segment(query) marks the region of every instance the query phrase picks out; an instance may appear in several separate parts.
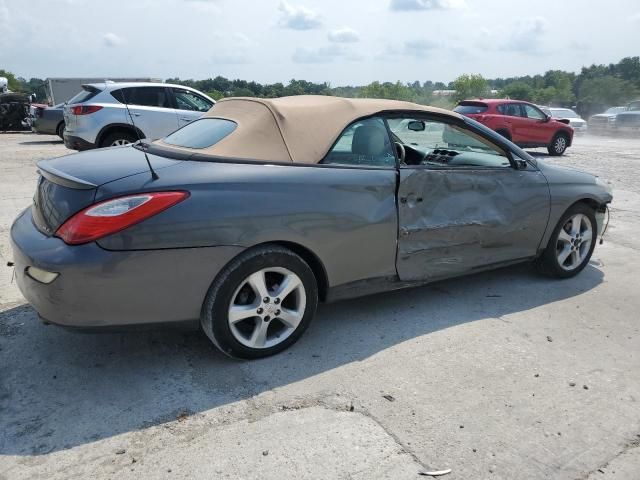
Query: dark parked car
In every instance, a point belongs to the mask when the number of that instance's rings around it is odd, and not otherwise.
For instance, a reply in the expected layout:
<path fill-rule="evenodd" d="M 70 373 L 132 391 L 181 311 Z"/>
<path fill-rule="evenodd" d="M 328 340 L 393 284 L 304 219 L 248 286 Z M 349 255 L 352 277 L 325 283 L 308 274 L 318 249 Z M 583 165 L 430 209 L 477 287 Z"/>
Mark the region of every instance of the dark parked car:
<path fill-rule="evenodd" d="M 542 111 L 539 107 L 528 102 L 504 99 L 485 99 L 481 100 L 467 100 L 460 102 L 454 111 L 469 117 L 485 125 L 521 147 L 526 148 L 546 147 L 550 155 L 562 155 L 568 147 L 572 144 L 574 132 L 567 119 L 556 119 Z"/>
<path fill-rule="evenodd" d="M 615 126 L 615 133 L 632 134 L 637 137 L 640 133 L 640 100 L 638 100 L 628 104 L 625 111 L 616 115 Z"/>
<path fill-rule="evenodd" d="M 591 133 L 611 133 L 615 127 L 616 118 L 618 114 L 626 111 L 626 107 L 611 107 L 602 113 L 593 115 L 588 120 L 589 129 Z"/>
<path fill-rule="evenodd" d="M 40 177 L 33 205 L 18 216 L 11 229 L 17 284 L 44 320 L 66 326 L 95 327 L 197 321 L 217 347 L 231 356 L 254 358 L 277 353 L 297 340 L 313 318 L 317 303 L 405 287 L 524 261 L 533 261 L 543 273 L 563 279 L 578 274 L 589 262 L 611 193 L 594 175 L 539 162 L 508 140 L 469 118 L 448 111 L 395 101 L 304 96 L 275 99 L 224 99 L 204 116 L 159 141 L 91 151 L 39 162 Z"/>
<path fill-rule="evenodd" d="M 58 135 L 62 140 L 65 126 L 63 111 L 64 104 L 60 104 L 55 106 L 43 108 L 44 107 L 36 108 L 34 113 L 34 117 L 32 121 L 32 129 L 35 133 L 53 135 Z"/>

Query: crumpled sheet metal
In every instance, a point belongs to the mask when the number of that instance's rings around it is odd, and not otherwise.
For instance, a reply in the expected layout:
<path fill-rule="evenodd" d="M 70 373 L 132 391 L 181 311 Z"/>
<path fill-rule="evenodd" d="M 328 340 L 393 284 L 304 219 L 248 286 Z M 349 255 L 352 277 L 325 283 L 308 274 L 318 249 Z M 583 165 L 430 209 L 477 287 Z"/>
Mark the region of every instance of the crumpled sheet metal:
<path fill-rule="evenodd" d="M 503 172 L 471 170 L 416 170 L 406 173 L 401 182 L 399 197 L 400 220 L 398 258 L 398 272 L 402 280 L 413 280 L 423 278 L 435 278 L 464 272 L 479 266 L 504 261 L 510 258 L 535 254 L 536 249 L 545 228 L 549 208 L 548 189 L 543 177 L 536 172 L 528 172 L 526 188 L 522 188 L 523 179 L 513 170 Z"/>

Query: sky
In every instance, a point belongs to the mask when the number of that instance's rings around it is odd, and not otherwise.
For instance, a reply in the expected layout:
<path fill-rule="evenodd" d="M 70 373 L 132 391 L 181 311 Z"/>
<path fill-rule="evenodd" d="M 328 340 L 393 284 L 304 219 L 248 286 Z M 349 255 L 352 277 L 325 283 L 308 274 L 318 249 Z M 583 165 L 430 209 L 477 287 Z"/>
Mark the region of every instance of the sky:
<path fill-rule="evenodd" d="M 542 73 L 550 69 L 574 71 L 593 63 L 614 63 L 626 56 L 640 55 L 640 2 L 636 0 L 367 0 L 21 0 L 0 0 L 0 67 L 22 77 L 148 77 L 164 79 L 173 77 L 201 79 L 219 75 L 267 83 L 286 82 L 293 78 L 319 82 L 328 81 L 332 86 L 361 85 L 376 81 L 450 81 L 464 73 L 478 73 L 487 78 L 506 77 Z"/>

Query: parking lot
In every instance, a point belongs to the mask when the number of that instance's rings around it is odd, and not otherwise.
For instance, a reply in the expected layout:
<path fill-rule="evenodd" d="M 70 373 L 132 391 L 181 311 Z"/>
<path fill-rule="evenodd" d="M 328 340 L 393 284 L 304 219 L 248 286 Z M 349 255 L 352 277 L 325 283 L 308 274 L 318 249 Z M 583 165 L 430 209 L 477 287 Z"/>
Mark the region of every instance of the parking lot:
<path fill-rule="evenodd" d="M 590 265 L 575 279 L 557 281 L 538 276 L 527 264 L 422 287 L 321 306 L 317 318 L 299 342 L 280 355 L 254 362 L 233 361 L 219 354 L 201 333 L 173 331 L 84 334 L 42 324 L 12 282 L 12 270 L 3 266 L 10 260 L 9 231 L 13 218 L 31 202 L 37 176 L 36 160 L 70 153 L 57 137 L 14 132 L 0 137 L 0 480 L 92 478 L 293 478 L 397 479 L 420 478 L 419 472 L 452 469 L 445 479 L 640 479 L 640 207 L 640 140 L 589 136 L 577 138 L 565 156 L 556 159 L 536 153 L 543 160 L 590 171 L 611 182 L 614 192 L 610 224 L 604 245 L 597 247 Z"/>

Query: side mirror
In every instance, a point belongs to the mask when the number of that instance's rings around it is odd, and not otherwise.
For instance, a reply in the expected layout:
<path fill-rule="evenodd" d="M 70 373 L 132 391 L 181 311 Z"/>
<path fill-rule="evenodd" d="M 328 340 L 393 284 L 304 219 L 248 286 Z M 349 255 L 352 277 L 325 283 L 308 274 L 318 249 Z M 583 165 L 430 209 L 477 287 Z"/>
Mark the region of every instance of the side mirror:
<path fill-rule="evenodd" d="M 515 159 L 516 169 L 520 170 L 524 170 L 527 169 L 528 165 L 528 163 L 524 160 L 517 158 Z"/>
<path fill-rule="evenodd" d="M 550 115 L 546 115 L 544 121 L 546 123 L 551 121 L 552 117 Z"/>
<path fill-rule="evenodd" d="M 407 126 L 409 130 L 417 132 L 425 130 L 426 126 L 424 121 L 420 121 L 414 120 L 415 121 L 410 121 Z"/>

